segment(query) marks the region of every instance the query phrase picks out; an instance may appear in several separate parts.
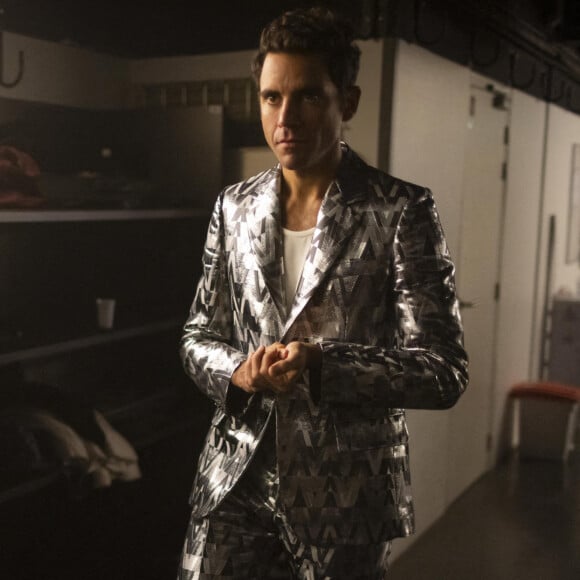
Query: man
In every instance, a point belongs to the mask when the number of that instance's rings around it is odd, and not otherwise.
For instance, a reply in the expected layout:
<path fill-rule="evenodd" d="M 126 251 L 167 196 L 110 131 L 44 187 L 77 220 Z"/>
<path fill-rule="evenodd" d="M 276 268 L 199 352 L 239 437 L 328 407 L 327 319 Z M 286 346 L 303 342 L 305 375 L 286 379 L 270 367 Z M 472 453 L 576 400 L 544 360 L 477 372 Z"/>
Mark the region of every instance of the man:
<path fill-rule="evenodd" d="M 430 192 L 369 167 L 341 141 L 341 125 L 356 113 L 361 90 L 355 85 L 360 53 L 346 27 L 327 10 L 309 9 L 284 14 L 264 29 L 253 69 L 258 86 L 262 124 L 266 140 L 280 165 L 221 192 L 212 215 L 203 260 L 203 272 L 183 335 L 181 352 L 186 371 L 217 407 L 199 463 L 191 499 L 193 510 L 185 541 L 179 578 L 232 578 L 383 579 L 392 538 L 412 533 L 413 521 L 404 408 L 445 409 L 454 404 L 467 383 L 466 361 L 453 278 L 453 269 Z"/>

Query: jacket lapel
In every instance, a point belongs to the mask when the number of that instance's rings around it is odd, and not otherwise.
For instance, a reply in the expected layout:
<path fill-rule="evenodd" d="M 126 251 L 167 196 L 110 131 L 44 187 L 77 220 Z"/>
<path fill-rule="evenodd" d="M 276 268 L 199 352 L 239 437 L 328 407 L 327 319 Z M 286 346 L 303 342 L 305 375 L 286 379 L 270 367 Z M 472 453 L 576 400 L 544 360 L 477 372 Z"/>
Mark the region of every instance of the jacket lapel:
<path fill-rule="evenodd" d="M 279 171 L 273 171 L 271 175 L 257 187 L 254 198 L 247 215 L 247 225 L 251 243 L 256 259 L 256 263 L 262 274 L 266 285 L 263 300 L 271 299 L 275 305 L 278 317 L 277 323 L 279 328 L 282 328 L 285 315 L 283 284 L 283 246 L 282 242 L 281 213 L 279 198 L 280 175 Z"/>
<path fill-rule="evenodd" d="M 300 313 L 305 307 L 316 289 L 321 285 L 329 271 L 358 227 L 362 216 L 355 203 L 366 197 L 368 185 L 363 172 L 359 170 L 365 165 L 350 149 L 345 148 L 342 161 L 335 181 L 324 199 L 319 212 L 310 250 L 306 258 L 294 301 L 283 331 L 285 336 Z"/>

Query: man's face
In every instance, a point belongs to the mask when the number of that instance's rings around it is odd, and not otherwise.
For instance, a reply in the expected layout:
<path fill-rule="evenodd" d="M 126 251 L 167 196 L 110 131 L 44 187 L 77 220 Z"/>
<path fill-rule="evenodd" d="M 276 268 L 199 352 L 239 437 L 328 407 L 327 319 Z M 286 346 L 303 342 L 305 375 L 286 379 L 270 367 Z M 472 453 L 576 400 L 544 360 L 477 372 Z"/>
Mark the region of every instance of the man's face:
<path fill-rule="evenodd" d="M 319 56 L 290 53 L 268 53 L 265 58 L 260 78 L 260 105 L 262 126 L 266 140 L 284 170 L 292 170 L 304 175 L 314 174 L 321 170 L 332 168 L 340 157 L 340 139 L 342 122 L 351 118 L 354 113 L 358 99 L 343 99 L 330 77 L 323 59 Z"/>

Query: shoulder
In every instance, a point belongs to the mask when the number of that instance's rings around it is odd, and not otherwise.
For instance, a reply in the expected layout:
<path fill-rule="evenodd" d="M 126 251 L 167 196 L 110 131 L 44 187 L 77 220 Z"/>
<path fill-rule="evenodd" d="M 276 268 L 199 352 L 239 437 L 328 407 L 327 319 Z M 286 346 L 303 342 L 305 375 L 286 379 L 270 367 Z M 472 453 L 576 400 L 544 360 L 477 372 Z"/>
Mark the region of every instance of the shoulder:
<path fill-rule="evenodd" d="M 236 202 L 240 202 L 249 197 L 253 198 L 256 195 L 260 193 L 266 188 L 270 188 L 276 185 L 280 174 L 278 166 L 263 171 L 249 178 L 227 186 L 223 189 L 222 194 L 223 199 Z"/>
<path fill-rule="evenodd" d="M 386 195 L 393 196 L 400 196 L 408 198 L 410 200 L 417 200 L 425 196 L 430 196 L 431 192 L 429 188 L 397 177 L 376 168 L 370 166 L 369 177 L 370 183 L 380 188 Z"/>
<path fill-rule="evenodd" d="M 361 197 L 366 198 L 368 202 L 377 201 L 388 201 L 392 203 L 408 201 L 412 203 L 432 197 L 431 191 L 426 187 L 394 176 L 368 164 L 354 151 L 347 149 L 340 167 L 337 180 L 346 198 L 354 200 Z"/>
<path fill-rule="evenodd" d="M 261 172 L 251 177 L 224 187 L 220 192 L 214 204 L 212 215 L 214 220 L 230 219 L 234 215 L 239 215 L 240 210 L 243 212 L 249 210 L 256 199 L 266 192 L 270 192 L 277 190 L 280 171 L 278 166 Z"/>

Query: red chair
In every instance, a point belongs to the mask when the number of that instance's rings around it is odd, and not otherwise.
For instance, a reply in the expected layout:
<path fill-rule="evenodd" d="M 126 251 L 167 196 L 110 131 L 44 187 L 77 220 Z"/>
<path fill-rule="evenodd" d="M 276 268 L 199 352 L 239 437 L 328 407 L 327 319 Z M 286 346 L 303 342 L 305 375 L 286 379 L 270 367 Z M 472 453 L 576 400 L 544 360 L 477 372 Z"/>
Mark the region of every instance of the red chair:
<path fill-rule="evenodd" d="M 570 452 L 574 449 L 578 411 L 580 407 L 580 387 L 552 382 L 524 382 L 515 385 L 510 389 L 510 396 L 513 401 L 513 410 L 514 446 L 519 447 L 520 457 L 567 460 Z"/>

